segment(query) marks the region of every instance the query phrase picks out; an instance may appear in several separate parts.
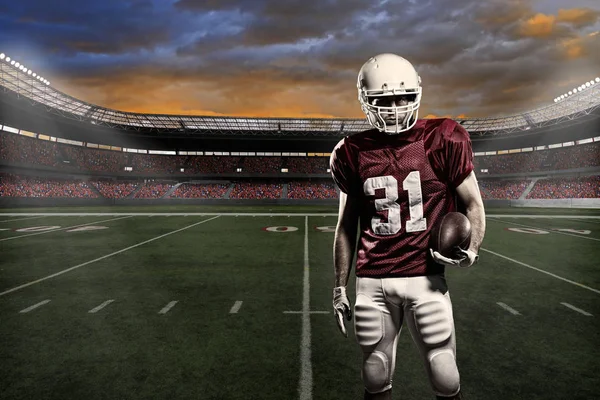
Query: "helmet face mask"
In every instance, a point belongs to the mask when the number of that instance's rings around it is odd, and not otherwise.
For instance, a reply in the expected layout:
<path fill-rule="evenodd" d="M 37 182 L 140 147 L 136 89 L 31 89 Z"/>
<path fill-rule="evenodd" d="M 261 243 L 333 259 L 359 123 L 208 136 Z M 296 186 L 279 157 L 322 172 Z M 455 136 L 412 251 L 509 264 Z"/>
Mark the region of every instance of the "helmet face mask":
<path fill-rule="evenodd" d="M 418 111 L 420 104 L 422 89 L 420 85 L 421 80 L 413 66 L 405 59 L 393 54 L 382 54 L 371 58 L 365 63 L 359 72 L 357 84 L 358 97 L 362 110 L 365 114 L 369 123 L 378 130 L 391 134 L 396 134 L 407 131 L 415 125 L 418 117 Z"/>

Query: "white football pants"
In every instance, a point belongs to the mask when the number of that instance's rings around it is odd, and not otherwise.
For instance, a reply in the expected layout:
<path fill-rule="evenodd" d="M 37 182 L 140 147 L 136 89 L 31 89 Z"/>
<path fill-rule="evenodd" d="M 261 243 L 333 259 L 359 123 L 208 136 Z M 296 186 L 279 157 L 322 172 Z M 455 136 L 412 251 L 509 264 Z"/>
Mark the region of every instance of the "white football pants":
<path fill-rule="evenodd" d="M 460 390 L 460 381 L 456 361 L 456 347 L 452 306 L 445 277 L 441 275 L 393 278 L 356 278 L 356 302 L 354 307 L 356 336 L 363 353 L 362 377 L 366 390 L 371 393 L 379 393 L 391 388 L 395 365 L 397 340 L 405 319 L 412 337 L 422 356 L 433 391 L 437 396 L 453 396 Z"/>

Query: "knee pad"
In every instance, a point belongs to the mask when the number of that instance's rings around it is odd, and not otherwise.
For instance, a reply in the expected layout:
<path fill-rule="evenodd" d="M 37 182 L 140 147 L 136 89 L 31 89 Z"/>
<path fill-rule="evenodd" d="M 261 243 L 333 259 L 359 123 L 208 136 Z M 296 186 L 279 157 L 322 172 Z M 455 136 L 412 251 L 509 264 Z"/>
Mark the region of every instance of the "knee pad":
<path fill-rule="evenodd" d="M 444 351 L 438 352 L 429 358 L 431 374 L 431 385 L 436 395 L 450 397 L 455 395 L 460 390 L 460 378 L 455 358 L 451 350 Z"/>
<path fill-rule="evenodd" d="M 363 363 L 362 376 L 365 388 L 370 393 L 378 393 L 383 392 L 391 388 L 392 384 L 391 385 L 390 367 L 388 357 L 382 352 L 376 351 L 365 356 Z"/>
<path fill-rule="evenodd" d="M 450 339 L 453 329 L 451 308 L 442 294 L 442 298 L 432 299 L 417 305 L 414 310 L 415 326 L 422 342 L 429 347 L 437 347 L 445 344 Z"/>

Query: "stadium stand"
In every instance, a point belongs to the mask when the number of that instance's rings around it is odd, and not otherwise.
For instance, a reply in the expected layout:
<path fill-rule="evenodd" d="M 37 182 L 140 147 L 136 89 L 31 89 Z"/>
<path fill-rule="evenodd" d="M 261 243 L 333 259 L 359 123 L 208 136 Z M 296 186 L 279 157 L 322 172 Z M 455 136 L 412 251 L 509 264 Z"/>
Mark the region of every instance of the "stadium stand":
<path fill-rule="evenodd" d="M 262 182 L 236 182 L 229 196 L 232 199 L 278 199 L 282 198 L 283 185 L 282 183 Z"/>
<path fill-rule="evenodd" d="M 546 179 L 542 179 L 538 180 L 532 190 L 527 196 L 528 199 L 554 199 L 577 198 L 600 198 L 600 176 L 589 176 L 585 177 L 554 178 Z"/>
<path fill-rule="evenodd" d="M 518 199 L 523 193 L 531 180 L 525 179 L 520 180 L 480 180 L 479 183 L 481 193 L 484 200 L 491 199 Z"/>
<path fill-rule="evenodd" d="M 40 197 L 63 198 L 95 198 L 99 197 L 97 193 L 92 190 L 87 182 L 80 180 L 38 178 L 34 177 L 4 173 L 0 173 L 0 196 L 11 197 Z"/>
<path fill-rule="evenodd" d="M 37 166 L 71 175 L 93 173 L 95 177 L 85 176 L 75 179 L 50 177 L 13 174 L 2 174 L 2 197 L 64 197 L 120 199 L 127 198 L 147 199 L 172 198 L 223 199 L 334 199 L 338 198 L 337 187 L 327 178 L 329 157 L 165 155 L 139 154 L 84 147 L 34 138 L 2 131 L 0 135 L 0 164 L 24 169 Z M 600 198 L 600 182 L 598 176 L 586 177 L 568 177 L 569 169 L 600 168 L 600 141 L 587 144 L 508 154 L 475 157 L 474 162 L 483 198 L 487 200 L 515 200 L 521 197 L 529 199 Z M 321 178 L 299 178 L 276 181 L 249 182 L 239 178 L 233 183 L 209 184 L 185 183 L 186 177 L 198 174 L 236 174 L 241 171 L 247 174 L 281 174 L 284 167 L 290 174 L 320 174 Z M 532 181 L 529 177 L 497 179 L 500 174 L 526 174 L 532 172 L 565 173 L 565 177 L 539 180 L 525 197 L 526 190 Z M 146 181 L 134 173 L 146 174 L 145 178 L 154 174 L 174 177 L 168 182 Z M 124 167 L 132 167 L 132 178 L 125 181 Z M 119 180 L 114 179 L 117 173 L 121 174 Z M 487 168 L 487 174 L 479 171 Z"/>
<path fill-rule="evenodd" d="M 600 142 L 593 142 L 595 143 L 585 144 L 563 148 L 552 149 L 501 155 L 475 157 L 474 163 L 477 171 L 481 171 L 481 169 L 487 169 L 489 174 L 501 174 L 561 170 L 589 167 L 596 167 L 600 166 Z"/>
<path fill-rule="evenodd" d="M 98 190 L 104 198 L 124 198 L 132 194 L 133 192 L 138 186 L 136 183 L 130 182 L 118 182 L 107 180 L 97 180 L 93 181 L 90 181 L 89 184 L 94 185 Z"/>
<path fill-rule="evenodd" d="M 59 169 L 74 168 L 82 172 L 92 171 L 114 173 L 123 171 L 126 166 L 130 166 L 136 172 L 155 174 L 167 174 L 177 176 L 211 173 L 215 174 L 234 173 L 241 167 L 243 172 L 260 174 L 280 172 L 284 166 L 290 173 L 319 174 L 327 174 L 328 157 L 273 157 L 263 156 L 249 157 L 227 156 L 196 156 L 137 154 L 106 150 L 93 149 L 48 141 L 2 132 L 0 136 L 0 158 L 6 161 L 32 165 L 45 165 Z M 489 175 L 566 170 L 587 167 L 600 167 L 600 142 L 569 147 L 501 155 L 475 157 L 474 162 L 478 175 L 482 169 L 487 169 Z M 184 174 L 179 170 L 184 168 Z"/>
<path fill-rule="evenodd" d="M 304 181 L 298 180 L 300 181 L 290 181 L 288 184 L 288 199 L 337 199 L 339 196 L 335 185 L 333 182 L 325 181 L 320 182 Z"/>
<path fill-rule="evenodd" d="M 197 184 L 185 183 L 176 188 L 170 197 L 173 198 L 199 198 L 216 199 L 223 198 L 230 185 L 226 184 Z"/>
<path fill-rule="evenodd" d="M 155 199 L 161 198 L 166 195 L 169 190 L 173 188 L 174 184 L 170 183 L 150 182 L 145 182 L 141 187 L 139 191 L 135 193 L 134 198 L 138 198 Z"/>

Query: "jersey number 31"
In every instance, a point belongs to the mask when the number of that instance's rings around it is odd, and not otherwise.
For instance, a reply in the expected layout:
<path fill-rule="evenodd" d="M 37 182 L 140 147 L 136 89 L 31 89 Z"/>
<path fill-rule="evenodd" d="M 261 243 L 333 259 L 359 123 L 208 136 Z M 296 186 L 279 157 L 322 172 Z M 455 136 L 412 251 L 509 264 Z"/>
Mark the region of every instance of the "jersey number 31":
<path fill-rule="evenodd" d="M 384 189 L 385 193 L 385 198 L 375 199 L 375 207 L 377 211 L 388 210 L 388 222 L 383 222 L 379 217 L 373 217 L 371 221 L 373 232 L 379 235 L 393 235 L 398 233 L 402 227 L 400 208 L 400 204 L 397 203 L 398 197 L 398 181 L 392 175 L 376 177 L 367 178 L 363 186 L 365 194 L 375 196 L 376 189 Z M 408 191 L 408 200 L 409 204 L 410 220 L 406 221 L 406 232 L 415 232 L 427 230 L 426 220 L 423 216 L 423 199 L 419 171 L 411 171 L 403 182 L 403 189 Z"/>

